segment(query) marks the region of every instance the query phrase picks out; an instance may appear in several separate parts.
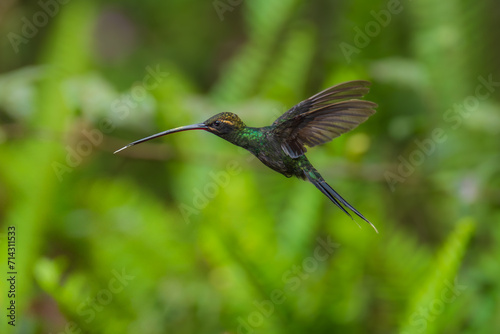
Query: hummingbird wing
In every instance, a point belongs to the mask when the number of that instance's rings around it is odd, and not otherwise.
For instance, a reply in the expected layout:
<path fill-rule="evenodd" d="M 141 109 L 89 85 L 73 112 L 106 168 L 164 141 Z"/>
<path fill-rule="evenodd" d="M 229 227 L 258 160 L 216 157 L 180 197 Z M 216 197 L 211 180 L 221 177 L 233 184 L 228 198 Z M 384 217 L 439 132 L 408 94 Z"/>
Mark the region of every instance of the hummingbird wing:
<path fill-rule="evenodd" d="M 301 102 L 279 117 L 273 124 L 275 138 L 280 140 L 282 149 L 292 158 L 296 158 L 304 154 L 307 150 L 305 146 L 311 147 L 325 143 L 355 128 L 375 112 L 376 104 L 372 102 L 357 99 L 368 93 L 370 82 L 358 80 L 341 83 L 331 87 Z"/>

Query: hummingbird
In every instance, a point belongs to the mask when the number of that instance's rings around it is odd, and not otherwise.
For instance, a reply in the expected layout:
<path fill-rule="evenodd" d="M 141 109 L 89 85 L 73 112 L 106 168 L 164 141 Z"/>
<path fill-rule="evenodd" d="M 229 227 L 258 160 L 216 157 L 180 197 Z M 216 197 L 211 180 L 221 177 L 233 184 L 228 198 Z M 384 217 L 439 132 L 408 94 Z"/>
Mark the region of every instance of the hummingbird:
<path fill-rule="evenodd" d="M 211 117 L 202 123 L 179 127 L 161 132 L 133 142 L 114 152 L 114 154 L 137 144 L 166 135 L 178 132 L 192 130 L 205 130 L 231 143 L 247 150 L 257 157 L 263 164 L 287 177 L 295 176 L 300 179 L 307 180 L 322 192 L 332 202 L 346 214 L 353 219 L 344 206 L 349 209 L 369 224 L 378 232 L 375 226 L 330 186 L 308 160 L 305 155 L 308 148 L 325 143 L 355 128 L 369 117 L 375 113 L 376 103 L 359 99 L 369 92 L 370 82 L 361 80 L 355 80 L 342 83 L 332 86 L 301 102 L 290 109 L 278 118 L 269 126 L 257 128 L 246 126 L 237 114 L 229 112 L 222 112 Z"/>

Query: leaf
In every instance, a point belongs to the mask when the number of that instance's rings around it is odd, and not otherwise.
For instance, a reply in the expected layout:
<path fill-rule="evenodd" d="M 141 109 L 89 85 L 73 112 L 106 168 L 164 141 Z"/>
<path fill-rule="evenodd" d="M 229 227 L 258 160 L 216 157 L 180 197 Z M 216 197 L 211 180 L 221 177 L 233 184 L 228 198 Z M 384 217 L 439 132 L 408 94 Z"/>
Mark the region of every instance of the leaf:
<path fill-rule="evenodd" d="M 445 328 L 439 328 L 438 317 L 446 310 L 447 304 L 453 303 L 467 287 L 460 282 L 456 276 L 463 257 L 467 248 L 467 244 L 475 228 L 475 221 L 471 218 L 464 218 L 459 222 L 438 253 L 430 271 L 425 281 L 411 299 L 410 306 L 406 317 L 406 321 L 402 324 L 400 333 L 441 333 Z"/>

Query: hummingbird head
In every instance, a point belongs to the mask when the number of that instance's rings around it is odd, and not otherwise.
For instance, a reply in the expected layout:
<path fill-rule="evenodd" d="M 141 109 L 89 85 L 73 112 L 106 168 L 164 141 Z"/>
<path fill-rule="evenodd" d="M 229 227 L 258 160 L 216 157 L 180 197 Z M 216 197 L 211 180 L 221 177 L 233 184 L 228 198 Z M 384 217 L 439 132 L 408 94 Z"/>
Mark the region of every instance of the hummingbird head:
<path fill-rule="evenodd" d="M 204 122 L 203 123 L 207 128 L 206 130 L 218 136 L 224 137 L 226 135 L 242 129 L 246 126 L 241 120 L 238 115 L 228 112 L 223 112 L 213 116 Z"/>
<path fill-rule="evenodd" d="M 202 123 L 185 126 L 180 127 L 164 131 L 136 141 L 131 143 L 113 153 L 117 153 L 127 148 L 146 141 L 166 135 L 178 132 L 192 130 L 204 130 L 212 133 L 226 140 L 230 140 L 231 136 L 239 130 L 243 129 L 246 126 L 236 114 L 227 112 L 223 112 L 213 116 L 204 122 Z"/>

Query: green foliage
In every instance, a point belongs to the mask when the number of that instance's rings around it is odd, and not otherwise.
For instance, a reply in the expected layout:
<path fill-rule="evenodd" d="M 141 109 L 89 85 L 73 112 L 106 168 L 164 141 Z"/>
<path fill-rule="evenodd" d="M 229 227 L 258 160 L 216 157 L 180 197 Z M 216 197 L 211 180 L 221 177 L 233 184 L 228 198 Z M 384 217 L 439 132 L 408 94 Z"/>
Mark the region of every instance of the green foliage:
<path fill-rule="evenodd" d="M 420 289 L 416 290 L 409 307 L 409 321 L 403 325 L 402 333 L 418 333 L 425 331 L 428 333 L 440 333 L 447 329 L 449 324 L 445 322 L 439 317 L 448 305 L 456 301 L 467 287 L 466 285 L 461 285 L 456 276 L 459 267 L 468 244 L 468 240 L 472 234 L 475 223 L 466 217 L 463 221 L 458 223 L 454 232 L 450 235 L 440 251 L 438 252 L 427 278 L 423 283 Z"/>
<path fill-rule="evenodd" d="M 16 53 L 2 43 L 0 86 L 0 241 L 4 251 L 8 226 L 16 226 L 17 322 L 15 329 L 2 318 L 1 333 L 335 333 L 488 333 L 500 331 L 498 322 L 500 233 L 495 224 L 500 218 L 498 195 L 500 184 L 498 70 L 496 63 L 500 53 L 492 26 L 496 4 L 470 4 L 466 1 L 402 3 L 402 9 L 360 46 L 358 31 L 365 32 L 392 3 L 368 2 L 353 3 L 278 1 L 223 2 L 231 7 L 220 18 L 212 2 L 191 1 L 143 2 L 140 8 L 131 0 L 111 6 L 99 1 L 70 1 Z M 309 183 L 286 178 L 271 171 L 251 155 L 205 132 L 187 132 L 148 142 L 113 155 L 113 151 L 131 141 L 165 129 L 200 122 L 221 111 L 235 111 L 250 126 L 267 125 L 294 104 L 331 84 L 362 78 L 374 83 L 367 98 L 379 104 L 378 112 L 355 131 L 307 153 L 311 161 L 331 185 L 378 227 L 379 235 L 358 218 L 355 224 Z M 39 5 L 22 3 L 0 27 L 1 34 L 22 33 L 23 15 L 31 20 Z M 0 283 L 0 305 L 7 305 L 7 271 L 3 266 Z M 347 59 L 340 46 L 344 41 L 358 50 Z M 477 45 L 488 44 L 488 57 Z"/>

